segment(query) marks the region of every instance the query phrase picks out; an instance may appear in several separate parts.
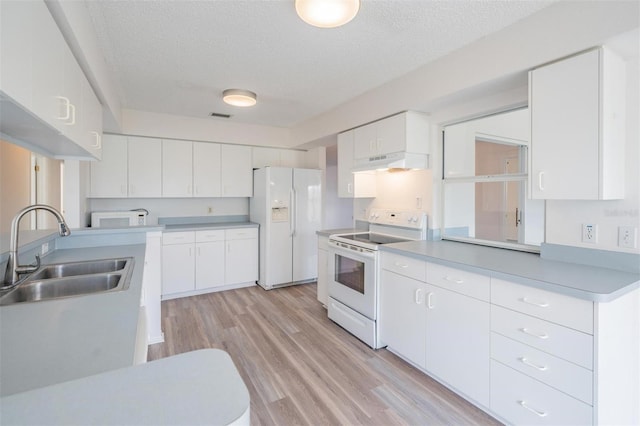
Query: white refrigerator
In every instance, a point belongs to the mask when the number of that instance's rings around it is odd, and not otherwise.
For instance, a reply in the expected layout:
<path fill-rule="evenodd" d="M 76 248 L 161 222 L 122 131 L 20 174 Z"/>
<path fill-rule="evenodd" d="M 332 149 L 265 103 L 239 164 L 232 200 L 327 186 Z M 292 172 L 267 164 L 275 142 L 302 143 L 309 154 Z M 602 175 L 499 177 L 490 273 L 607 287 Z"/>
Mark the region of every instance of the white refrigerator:
<path fill-rule="evenodd" d="M 296 169 L 280 167 L 265 167 L 254 170 L 254 193 L 250 201 L 250 220 L 259 224 L 259 285 L 268 290 L 277 287 L 317 280 L 317 242 L 316 231 L 321 228 L 321 170 L 309 169 Z"/>

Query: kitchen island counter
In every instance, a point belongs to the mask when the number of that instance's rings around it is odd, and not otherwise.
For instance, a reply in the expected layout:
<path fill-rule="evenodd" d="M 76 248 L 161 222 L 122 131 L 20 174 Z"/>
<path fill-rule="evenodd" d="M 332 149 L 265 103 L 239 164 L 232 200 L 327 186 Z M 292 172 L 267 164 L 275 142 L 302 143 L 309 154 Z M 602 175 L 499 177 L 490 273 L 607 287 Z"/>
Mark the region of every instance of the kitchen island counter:
<path fill-rule="evenodd" d="M 186 353 L 140 365 L 109 372 L 5 397 L 0 399 L 0 408 L 3 424 L 35 424 L 42 425 L 65 424 L 141 425 L 198 424 L 249 424 L 250 412 L 249 393 L 227 352 L 213 348 Z"/>
<path fill-rule="evenodd" d="M 451 241 L 413 241 L 381 245 L 381 251 L 388 251 L 460 269 L 478 273 L 513 282 L 595 302 L 609 302 L 640 287 L 640 274 L 586 265 L 557 261 L 543 258 L 537 254 Z"/>
<path fill-rule="evenodd" d="M 164 232 L 198 231 L 205 230 L 226 229 L 249 228 L 255 228 L 259 226 L 257 223 L 249 222 L 222 222 L 218 223 L 202 223 L 194 224 L 192 223 L 164 225 Z"/>

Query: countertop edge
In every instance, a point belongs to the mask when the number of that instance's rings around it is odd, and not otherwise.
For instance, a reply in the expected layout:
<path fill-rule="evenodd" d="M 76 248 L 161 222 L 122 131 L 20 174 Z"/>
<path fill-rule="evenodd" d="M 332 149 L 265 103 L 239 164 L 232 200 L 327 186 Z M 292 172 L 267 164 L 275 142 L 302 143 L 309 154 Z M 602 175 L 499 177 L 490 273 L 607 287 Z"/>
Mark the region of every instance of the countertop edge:
<path fill-rule="evenodd" d="M 604 303 L 612 301 L 628 293 L 640 288 L 640 277 L 636 274 L 601 268 L 541 259 L 538 255 L 518 252 L 511 253 L 507 250 L 499 249 L 504 257 L 514 256 L 512 257 L 536 256 L 530 261 L 540 268 L 544 267 L 558 271 L 566 270 L 568 276 L 573 274 L 579 268 L 585 268 L 585 276 L 590 270 L 609 274 L 614 277 L 615 283 L 607 286 L 601 284 L 601 291 L 590 290 L 568 280 L 564 281 L 560 279 L 552 280 L 529 273 L 523 270 L 519 273 L 500 268 L 495 265 L 490 266 L 479 262 L 471 263 L 456 259 L 447 258 L 405 246 L 412 243 L 397 243 L 393 244 L 380 246 L 380 251 L 394 253 L 414 258 L 497 278 L 528 286 L 598 303 Z M 463 250 L 487 253 L 488 249 L 478 246 L 471 247 L 467 244 L 448 241 L 444 244 L 460 244 L 459 248 Z M 443 244 L 443 242 L 427 241 L 422 244 Z M 488 248 L 492 251 L 496 248 Z"/>

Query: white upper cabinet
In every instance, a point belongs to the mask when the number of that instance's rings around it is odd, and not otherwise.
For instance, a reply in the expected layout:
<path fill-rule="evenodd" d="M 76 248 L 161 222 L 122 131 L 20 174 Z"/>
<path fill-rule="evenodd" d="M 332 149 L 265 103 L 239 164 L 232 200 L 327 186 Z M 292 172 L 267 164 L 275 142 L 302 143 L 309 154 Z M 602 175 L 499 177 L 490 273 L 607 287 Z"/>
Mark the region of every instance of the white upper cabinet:
<path fill-rule="evenodd" d="M 128 150 L 128 173 L 129 197 L 133 198 L 152 197 L 161 197 L 162 193 L 162 141 L 158 139 L 137 137 L 129 137 Z"/>
<path fill-rule="evenodd" d="M 416 112 L 408 111 L 354 129 L 354 159 L 368 158 L 398 152 L 408 152 L 422 154 L 428 154 L 429 125 L 425 115 Z"/>
<path fill-rule="evenodd" d="M 606 48 L 599 48 L 529 71 L 529 96 L 531 119 L 530 186 L 531 197 L 537 199 L 574 199 L 591 200 L 624 198 L 625 94 L 625 63 Z"/>
<path fill-rule="evenodd" d="M 220 144 L 210 143 L 193 142 L 193 197 L 219 197 L 221 193 L 221 148 Z"/>
<path fill-rule="evenodd" d="M 224 197 L 251 197 L 253 194 L 253 179 L 252 156 L 251 147 L 247 146 L 229 145 L 222 145 L 221 150 L 221 156 L 222 160 L 221 165 L 221 187 L 222 191 L 221 195 Z"/>
<path fill-rule="evenodd" d="M 338 134 L 338 151 L 337 166 L 338 196 L 342 198 L 374 198 L 376 195 L 376 177 L 375 172 L 363 172 L 353 173 L 351 170 L 354 164 L 354 129 Z"/>
<path fill-rule="evenodd" d="M 65 158 L 98 159 L 101 154 L 100 148 L 102 129 L 102 108 L 98 100 L 49 11 L 44 1 L 2 1 L 0 7 L 0 97 L 6 101 L 0 111 L 0 125 L 9 139 L 30 149 L 52 157 Z"/>
<path fill-rule="evenodd" d="M 143 137 L 135 137 L 119 135 L 106 135 L 101 161 L 91 163 L 91 198 L 116 198 L 163 197 L 167 198 L 214 197 L 252 197 L 252 185 L 251 148 L 246 146 L 221 145 L 216 143 L 196 142 L 181 140 L 165 140 Z"/>
<path fill-rule="evenodd" d="M 91 197 L 120 198 L 128 196 L 128 145 L 126 136 L 116 135 L 105 135 L 103 140 L 102 161 L 91 162 Z"/>
<path fill-rule="evenodd" d="M 264 147 L 252 147 L 252 160 L 253 168 L 260 168 L 269 166 L 276 167 L 307 168 L 306 156 L 307 152 L 298 150 L 284 149 Z"/>
<path fill-rule="evenodd" d="M 175 140 L 162 140 L 162 197 L 191 197 L 193 193 L 192 171 L 193 169 L 193 146 L 192 142 Z"/>

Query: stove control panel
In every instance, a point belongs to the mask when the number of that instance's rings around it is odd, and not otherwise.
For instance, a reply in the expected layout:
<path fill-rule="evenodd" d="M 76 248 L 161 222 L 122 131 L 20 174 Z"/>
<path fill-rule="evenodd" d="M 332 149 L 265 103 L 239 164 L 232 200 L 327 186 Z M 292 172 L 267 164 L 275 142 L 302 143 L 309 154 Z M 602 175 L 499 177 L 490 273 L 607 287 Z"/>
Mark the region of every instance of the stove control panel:
<path fill-rule="evenodd" d="M 400 210 L 378 209 L 371 209 L 369 213 L 369 222 L 373 224 L 398 226 L 419 229 L 425 229 L 427 225 L 427 217 L 425 212 L 416 210 Z"/>

